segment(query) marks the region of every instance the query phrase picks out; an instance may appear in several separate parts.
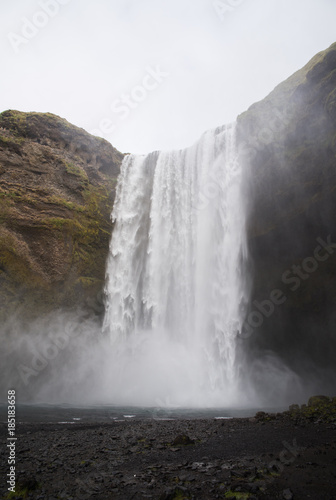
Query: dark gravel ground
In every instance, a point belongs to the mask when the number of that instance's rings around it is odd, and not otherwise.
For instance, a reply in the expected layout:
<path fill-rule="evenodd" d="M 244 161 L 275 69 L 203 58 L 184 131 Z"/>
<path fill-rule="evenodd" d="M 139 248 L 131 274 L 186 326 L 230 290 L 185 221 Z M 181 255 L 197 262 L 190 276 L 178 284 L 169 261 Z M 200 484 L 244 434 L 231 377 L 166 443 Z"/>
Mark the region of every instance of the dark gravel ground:
<path fill-rule="evenodd" d="M 287 413 L 270 416 L 262 414 L 250 419 L 212 420 L 137 420 L 99 424 L 52 424 L 20 423 L 16 430 L 16 492 L 8 497 L 6 475 L 9 471 L 7 445 L 1 446 L 1 498 L 64 499 L 82 500 L 89 499 L 136 499 L 178 500 L 187 499 L 289 499 L 336 500 L 336 423 L 310 419 L 294 419 Z M 1 443 L 6 443 L 8 433 L 6 424 L 0 424 Z"/>

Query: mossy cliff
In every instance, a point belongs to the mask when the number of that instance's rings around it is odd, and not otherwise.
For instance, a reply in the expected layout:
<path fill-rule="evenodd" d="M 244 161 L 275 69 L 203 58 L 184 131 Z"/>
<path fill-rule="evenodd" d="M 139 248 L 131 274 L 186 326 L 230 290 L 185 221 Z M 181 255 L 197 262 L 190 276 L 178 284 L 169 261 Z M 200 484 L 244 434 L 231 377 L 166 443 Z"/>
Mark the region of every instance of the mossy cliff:
<path fill-rule="evenodd" d="M 123 156 L 106 141 L 92 136 L 83 130 L 50 113 L 26 113 L 9 110 L 0 114 L 0 319 L 14 315 L 35 315 L 61 307 L 85 306 L 99 312 L 102 308 L 100 297 L 104 281 L 105 265 L 112 225 L 110 218 L 116 181 Z"/>
<path fill-rule="evenodd" d="M 330 48 L 316 55 L 306 66 L 280 85 L 262 101 L 255 104 L 238 118 L 238 136 L 241 154 L 247 174 L 245 190 L 248 218 L 248 230 L 250 253 L 250 270 L 252 274 L 252 297 L 249 311 L 252 328 L 247 328 L 248 353 L 256 358 L 274 351 L 285 359 L 294 370 L 301 370 L 304 364 L 307 371 L 317 367 L 333 370 L 336 341 L 336 191 L 336 43 Z M 279 303 L 271 305 L 272 292 L 276 289 L 281 291 Z"/>

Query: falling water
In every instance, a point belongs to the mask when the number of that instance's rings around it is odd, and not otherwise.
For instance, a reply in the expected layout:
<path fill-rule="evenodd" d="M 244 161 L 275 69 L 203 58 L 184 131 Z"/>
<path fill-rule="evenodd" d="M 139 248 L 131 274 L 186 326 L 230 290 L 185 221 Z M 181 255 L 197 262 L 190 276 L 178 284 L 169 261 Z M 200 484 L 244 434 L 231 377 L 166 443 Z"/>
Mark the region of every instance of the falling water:
<path fill-rule="evenodd" d="M 113 347 L 111 395 L 115 403 L 160 406 L 226 406 L 238 403 L 239 363 L 237 357 L 236 337 L 242 326 L 246 291 L 243 264 L 246 256 L 244 207 L 241 191 L 241 168 L 237 158 L 234 124 L 205 132 L 198 143 L 187 149 L 170 152 L 155 152 L 145 156 L 127 155 L 122 165 L 112 217 L 114 224 L 107 270 L 105 330 L 109 333 Z"/>

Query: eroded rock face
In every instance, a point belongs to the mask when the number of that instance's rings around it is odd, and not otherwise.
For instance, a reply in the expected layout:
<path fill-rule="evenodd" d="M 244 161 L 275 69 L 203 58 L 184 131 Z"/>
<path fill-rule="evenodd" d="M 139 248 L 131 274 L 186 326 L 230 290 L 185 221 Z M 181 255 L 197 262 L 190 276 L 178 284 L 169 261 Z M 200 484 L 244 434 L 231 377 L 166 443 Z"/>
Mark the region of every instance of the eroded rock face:
<path fill-rule="evenodd" d="M 116 181 L 123 156 L 106 141 L 92 136 L 83 130 L 52 114 L 26 113 L 11 110 L 0 114 L 0 318 L 5 318 L 16 314 L 35 315 L 61 307 L 84 306 L 102 313 L 101 291 L 104 283 L 105 265 L 112 226 L 110 215 L 113 203 Z"/>
<path fill-rule="evenodd" d="M 334 356 L 336 345 L 336 67 L 336 43 L 316 56 L 306 66 L 280 85 L 264 100 L 255 104 L 238 118 L 238 141 L 247 174 L 245 189 L 248 216 L 247 227 L 250 254 L 251 300 L 246 319 L 248 324 L 250 313 L 256 312 L 242 344 L 242 353 L 250 370 L 250 377 L 258 378 L 259 367 L 274 363 L 273 353 L 293 370 L 313 379 L 323 371 L 331 386 L 336 383 Z M 106 141 L 94 137 L 54 115 L 5 111 L 0 117 L 0 319 L 20 313 L 35 315 L 62 307 L 86 306 L 90 311 L 103 312 L 101 297 L 105 274 L 105 265 L 112 226 L 110 218 L 117 176 L 123 156 Z M 319 386 L 312 385 L 311 392 L 320 392 Z"/>
<path fill-rule="evenodd" d="M 248 229 L 252 277 L 252 295 L 249 313 L 255 312 L 253 326 L 246 339 L 248 346 L 245 350 L 252 359 L 261 358 L 264 354 L 275 353 L 285 360 L 293 370 L 318 378 L 318 370 L 329 372 L 331 384 L 336 382 L 333 355 L 336 345 L 336 121 L 336 43 L 328 49 L 316 55 L 306 66 L 280 85 L 264 100 L 254 105 L 238 118 L 241 153 L 248 173 L 246 187 L 246 200 L 248 208 Z M 271 295 L 273 290 L 281 290 L 283 303 L 270 305 Z"/>

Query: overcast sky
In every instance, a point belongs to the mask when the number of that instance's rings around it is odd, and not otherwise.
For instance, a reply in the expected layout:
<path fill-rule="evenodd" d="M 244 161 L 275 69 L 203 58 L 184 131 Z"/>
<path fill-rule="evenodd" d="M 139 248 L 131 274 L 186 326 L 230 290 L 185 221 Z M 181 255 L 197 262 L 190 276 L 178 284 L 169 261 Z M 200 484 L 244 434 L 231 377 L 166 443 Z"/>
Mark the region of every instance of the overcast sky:
<path fill-rule="evenodd" d="M 314 55 L 336 41 L 336 0 L 71 0 L 0 0 L 1 67 L 0 90 L 0 110 L 13 109 L 28 111 L 52 112 L 89 131 L 106 138 L 121 152 L 145 153 L 158 149 L 175 149 L 189 146 L 206 130 L 232 121 L 254 102 L 263 98 L 279 83 L 305 64 Z"/>

